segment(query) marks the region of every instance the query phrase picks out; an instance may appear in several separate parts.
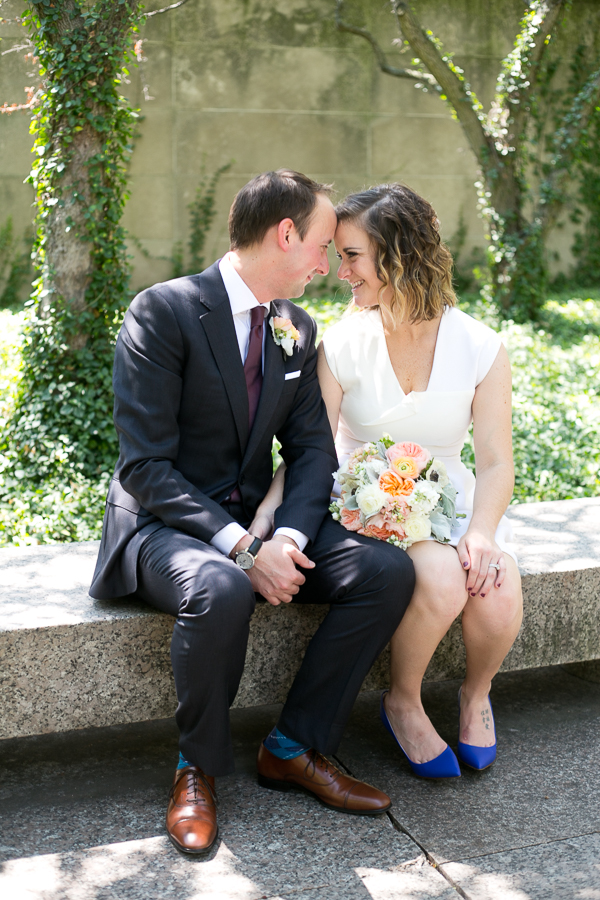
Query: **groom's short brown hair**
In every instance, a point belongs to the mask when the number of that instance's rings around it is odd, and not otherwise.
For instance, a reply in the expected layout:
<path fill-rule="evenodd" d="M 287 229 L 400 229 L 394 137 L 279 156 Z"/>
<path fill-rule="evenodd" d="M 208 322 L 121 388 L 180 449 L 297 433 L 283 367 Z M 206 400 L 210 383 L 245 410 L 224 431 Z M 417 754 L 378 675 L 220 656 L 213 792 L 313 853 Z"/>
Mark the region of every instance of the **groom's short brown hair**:
<path fill-rule="evenodd" d="M 332 189 L 331 185 L 321 184 L 298 172 L 288 169 L 281 169 L 260 174 L 255 177 L 240 190 L 234 199 L 229 216 L 229 229 L 231 249 L 236 250 L 246 248 L 261 242 L 270 228 L 286 218 L 291 218 L 302 241 L 305 237 L 317 202 L 317 194 L 322 193 L 328 195 Z"/>

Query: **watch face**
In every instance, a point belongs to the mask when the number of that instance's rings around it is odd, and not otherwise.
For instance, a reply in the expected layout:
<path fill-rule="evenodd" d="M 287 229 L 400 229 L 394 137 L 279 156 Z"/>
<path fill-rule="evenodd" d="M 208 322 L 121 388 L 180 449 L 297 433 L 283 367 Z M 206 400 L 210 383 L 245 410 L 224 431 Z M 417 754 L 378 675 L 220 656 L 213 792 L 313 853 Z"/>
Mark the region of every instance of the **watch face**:
<path fill-rule="evenodd" d="M 240 551 L 236 556 L 235 561 L 238 566 L 244 570 L 251 569 L 254 565 L 254 556 L 246 551 Z"/>

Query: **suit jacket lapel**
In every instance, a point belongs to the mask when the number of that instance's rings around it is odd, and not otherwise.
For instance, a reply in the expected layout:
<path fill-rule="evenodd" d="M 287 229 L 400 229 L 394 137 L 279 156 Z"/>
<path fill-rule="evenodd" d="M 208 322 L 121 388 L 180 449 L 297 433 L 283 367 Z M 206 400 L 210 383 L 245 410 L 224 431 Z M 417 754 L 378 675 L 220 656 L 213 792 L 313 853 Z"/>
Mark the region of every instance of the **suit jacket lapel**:
<path fill-rule="evenodd" d="M 217 264 L 217 262 L 200 276 L 201 301 L 208 311 L 200 315 L 200 320 L 205 332 L 225 386 L 235 423 L 242 452 L 247 446 L 249 430 L 249 412 L 246 382 L 230 305 Z"/>
<path fill-rule="evenodd" d="M 265 326 L 266 330 L 263 381 L 260 399 L 245 455 L 243 465 L 247 463 L 257 448 L 269 424 L 280 397 L 284 385 L 285 371 L 284 357 L 282 348 L 275 344 L 271 330 L 270 319 L 280 314 L 275 301 L 272 301 L 270 314 L 265 318 Z"/>

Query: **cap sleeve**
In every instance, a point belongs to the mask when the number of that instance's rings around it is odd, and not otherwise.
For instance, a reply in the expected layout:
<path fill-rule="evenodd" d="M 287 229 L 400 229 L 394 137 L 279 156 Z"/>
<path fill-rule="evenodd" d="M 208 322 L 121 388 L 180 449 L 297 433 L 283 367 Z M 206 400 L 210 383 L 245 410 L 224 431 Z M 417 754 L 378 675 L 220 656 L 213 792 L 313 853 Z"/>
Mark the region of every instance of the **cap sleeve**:
<path fill-rule="evenodd" d="M 338 365 L 336 350 L 340 342 L 336 340 L 336 332 L 335 328 L 330 328 L 325 333 L 322 340 L 326 360 L 332 374 L 339 385 L 341 382 Z"/>
<path fill-rule="evenodd" d="M 499 335 L 490 328 L 485 328 L 485 339 L 482 341 L 478 358 L 476 382 L 476 387 L 480 384 L 489 372 L 496 358 L 502 343 Z"/>

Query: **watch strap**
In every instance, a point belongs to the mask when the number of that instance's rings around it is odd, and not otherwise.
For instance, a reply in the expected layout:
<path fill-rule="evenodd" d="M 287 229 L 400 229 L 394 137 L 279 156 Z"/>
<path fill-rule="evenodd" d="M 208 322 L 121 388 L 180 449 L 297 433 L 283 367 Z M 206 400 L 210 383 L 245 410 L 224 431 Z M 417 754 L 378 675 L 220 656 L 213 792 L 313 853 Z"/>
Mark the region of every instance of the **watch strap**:
<path fill-rule="evenodd" d="M 245 547 L 245 552 L 250 553 L 255 559 L 263 544 L 262 540 L 258 538 L 254 538 L 253 542 L 246 548 Z"/>

